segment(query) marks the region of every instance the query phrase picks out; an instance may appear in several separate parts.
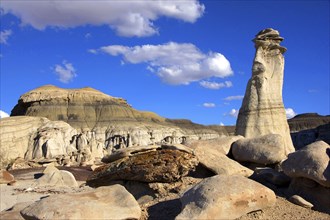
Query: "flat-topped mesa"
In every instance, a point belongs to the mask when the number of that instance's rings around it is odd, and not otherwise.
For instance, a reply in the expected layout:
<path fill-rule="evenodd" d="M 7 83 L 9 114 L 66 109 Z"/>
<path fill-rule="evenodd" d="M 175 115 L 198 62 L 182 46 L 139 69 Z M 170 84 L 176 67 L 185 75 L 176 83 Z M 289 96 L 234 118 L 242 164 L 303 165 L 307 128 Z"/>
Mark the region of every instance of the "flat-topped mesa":
<path fill-rule="evenodd" d="M 259 137 L 268 134 L 280 134 L 283 138 L 285 150 L 285 154 L 295 151 L 290 136 L 290 132 L 283 103 L 282 92 L 284 68 L 284 58 L 283 54 L 286 50 L 286 48 L 281 46 L 280 44 L 283 40 L 278 31 L 270 28 L 268 28 L 259 32 L 253 40 L 255 44 L 256 51 L 252 69 L 252 76 L 248 83 L 242 105 L 240 109 L 236 125 L 236 135 L 241 135 L 247 138 Z"/>
<path fill-rule="evenodd" d="M 93 129 L 99 123 L 108 125 L 108 121 L 133 121 L 144 120 L 148 121 L 152 120 L 157 121 L 166 121 L 163 118 L 155 114 L 135 110 L 123 99 L 110 96 L 95 89 L 88 87 L 77 89 L 65 89 L 50 85 L 46 85 L 30 91 L 22 95 L 19 100 L 18 103 L 11 112 L 11 116 L 23 115 L 45 117 L 51 120 L 61 120 L 66 122 L 78 129 L 85 128 Z"/>

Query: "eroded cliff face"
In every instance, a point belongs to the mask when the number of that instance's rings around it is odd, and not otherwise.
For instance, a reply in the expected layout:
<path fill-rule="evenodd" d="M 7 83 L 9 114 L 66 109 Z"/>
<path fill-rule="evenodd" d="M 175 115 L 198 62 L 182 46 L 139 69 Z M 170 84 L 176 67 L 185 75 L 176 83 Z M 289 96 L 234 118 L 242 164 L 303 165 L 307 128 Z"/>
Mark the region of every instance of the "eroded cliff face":
<path fill-rule="evenodd" d="M 220 128 L 216 130 L 206 126 L 195 124 L 187 120 L 171 120 L 163 118 L 151 112 L 144 112 L 136 110 L 129 105 L 124 99 L 112 97 L 101 92 L 91 88 L 75 89 L 63 89 L 50 85 L 46 85 L 33 90 L 22 95 L 17 104 L 12 111 L 11 117 L 4 122 L 1 131 L 7 131 L 8 129 L 6 124 L 15 122 L 18 130 L 23 126 L 18 126 L 20 123 L 25 124 L 26 118 L 12 116 L 24 115 L 37 121 L 43 118 L 44 122 L 37 125 L 31 124 L 32 130 L 22 136 L 26 136 L 31 141 L 18 142 L 14 141 L 18 146 L 20 152 L 13 156 L 5 157 L 7 161 L 15 159 L 17 157 L 23 157 L 27 160 L 38 160 L 56 158 L 58 162 L 64 165 L 72 163 L 92 163 L 101 159 L 105 154 L 110 154 L 119 149 L 135 146 L 144 146 L 152 144 L 175 144 L 184 143 L 189 140 L 211 139 L 228 135 L 226 130 Z M 12 140 L 6 139 L 1 140 L 1 144 L 5 145 Z"/>
<path fill-rule="evenodd" d="M 284 61 L 283 54 L 287 49 L 279 44 L 284 39 L 280 36 L 278 31 L 269 28 L 259 32 L 256 36 L 254 40 L 256 51 L 252 69 L 252 76 L 248 83 L 242 105 L 240 109 L 236 125 L 236 134 L 241 135 L 247 138 L 251 138 L 269 134 L 280 134 L 284 140 L 286 154 L 295 151 L 291 140 L 289 127 L 287 121 L 282 96 Z"/>
<path fill-rule="evenodd" d="M 63 89 L 50 85 L 46 85 L 33 90 L 22 95 L 17 104 L 12 111 L 11 116 L 21 115 L 32 116 L 45 117 L 53 121 L 60 120 L 66 122 L 82 133 L 92 133 L 96 140 L 104 143 L 109 149 L 115 149 L 138 145 L 145 145 L 160 142 L 182 143 L 187 139 L 207 139 L 219 137 L 221 135 L 227 135 L 227 131 L 216 131 L 201 125 L 191 123 L 188 127 L 184 126 L 178 126 L 178 124 L 159 116 L 156 113 L 139 111 L 131 107 L 124 99 L 112 97 L 92 88 L 72 89 Z"/>
<path fill-rule="evenodd" d="M 4 118 L 0 120 L 0 168 L 6 167 L 8 164 L 18 157 L 24 158 L 25 154 L 27 151 L 29 146 L 34 144 L 34 135 L 37 131 L 39 127 L 40 127 L 50 120 L 39 117 L 29 117 L 21 116 L 19 117 L 10 117 Z"/>

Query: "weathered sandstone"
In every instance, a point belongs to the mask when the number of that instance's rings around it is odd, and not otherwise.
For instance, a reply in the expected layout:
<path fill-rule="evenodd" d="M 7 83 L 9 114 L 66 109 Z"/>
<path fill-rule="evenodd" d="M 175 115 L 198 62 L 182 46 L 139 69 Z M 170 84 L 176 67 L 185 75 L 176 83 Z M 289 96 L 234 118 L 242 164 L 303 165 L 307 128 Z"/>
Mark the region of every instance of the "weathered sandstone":
<path fill-rule="evenodd" d="M 138 204 L 134 198 L 123 186 L 117 185 L 112 185 L 114 186 L 100 187 L 93 191 L 58 195 L 53 195 L 36 202 L 27 207 L 20 212 L 25 219 L 91 219 L 139 219 L 141 215 L 141 210 Z"/>
<path fill-rule="evenodd" d="M 198 159 L 201 164 L 216 174 L 234 175 L 251 176 L 254 172 L 248 168 L 243 166 L 237 162 L 231 159 L 225 155 L 229 150 L 232 142 L 243 137 L 240 136 L 235 136 L 233 137 L 227 137 L 216 139 L 209 140 L 195 141 L 188 145 L 188 146 L 192 148 Z"/>
<path fill-rule="evenodd" d="M 274 205 L 276 201 L 276 197 L 273 191 L 256 182 L 245 177 L 233 175 L 234 176 L 220 175 L 219 175 L 205 179 L 201 182 L 190 189 L 181 197 L 182 207 L 182 212 L 175 219 L 234 219 L 252 211 L 262 209 Z"/>
<path fill-rule="evenodd" d="M 72 89 L 63 89 L 50 85 L 46 85 L 30 91 L 22 95 L 12 111 L 11 115 L 16 117 L 11 117 L 0 120 L 1 126 L 0 134 L 2 138 L 0 142 L 1 146 L 1 167 L 5 168 L 18 158 L 23 158 L 27 161 L 31 160 L 40 164 L 56 160 L 58 164 L 67 166 L 76 165 L 90 165 L 94 163 L 99 163 L 102 157 L 124 148 L 157 144 L 179 144 L 184 143 L 188 140 L 199 140 L 216 138 L 228 134 L 224 128 L 213 129 L 206 126 L 195 124 L 188 120 L 172 120 L 163 118 L 153 113 L 139 111 L 131 107 L 124 99 L 112 97 L 92 88 Z M 23 117 L 18 115 L 25 115 L 30 117 Z"/>
<path fill-rule="evenodd" d="M 122 151 L 113 157 L 106 160 L 110 163 L 95 169 L 92 174 L 87 180 L 87 184 L 94 187 L 95 186 L 109 185 L 113 180 L 130 180 L 144 182 L 174 182 L 185 176 L 197 166 L 198 161 L 194 155 L 185 151 L 174 149 L 170 149 L 167 147 L 147 147 L 144 149 L 140 147 L 136 148 L 133 147 L 121 150 Z M 129 151 L 126 154 L 125 151 Z"/>
<path fill-rule="evenodd" d="M 330 146 L 326 143 L 322 141 L 317 141 L 293 153 L 289 154 L 288 159 L 282 162 L 281 166 L 284 172 L 289 176 L 294 178 L 299 177 L 304 177 L 313 180 L 317 182 L 322 186 L 330 188 L 330 167 L 329 163 L 330 159 Z"/>
<path fill-rule="evenodd" d="M 284 39 L 280 36 L 278 31 L 269 28 L 259 32 L 256 36 L 254 40 L 256 51 L 252 69 L 252 76 L 248 83 L 242 105 L 240 109 L 236 125 L 236 134 L 249 138 L 257 137 L 268 134 L 279 134 L 283 137 L 284 143 L 284 152 L 286 155 L 294 151 L 294 148 L 291 140 L 289 127 L 287 121 L 282 96 L 284 61 L 283 54 L 287 49 L 279 44 Z"/>
<path fill-rule="evenodd" d="M 220 152 L 225 155 L 228 155 L 229 152 L 233 143 L 238 140 L 244 138 L 243 136 L 229 136 L 227 137 L 223 137 L 207 140 L 197 140 L 189 142 L 186 145 L 194 149 L 199 148 L 205 148 L 205 150 L 211 149 Z"/>
<path fill-rule="evenodd" d="M 55 187 L 78 187 L 78 183 L 77 183 L 73 174 L 68 171 L 62 170 L 58 170 L 53 164 L 49 164 L 43 172 L 43 175 L 35 181 L 32 185 L 32 187 L 48 186 Z"/>
<path fill-rule="evenodd" d="M 278 134 L 267 134 L 269 135 L 264 135 L 260 137 L 240 139 L 233 143 L 232 149 L 232 153 L 234 158 L 239 161 L 246 162 L 253 162 L 259 164 L 263 164 L 265 165 L 278 163 L 287 158 L 286 157 L 285 151 L 283 147 L 284 144 L 282 136 Z"/>
<path fill-rule="evenodd" d="M 219 137 L 219 133 L 205 126 L 190 123 L 186 123 L 180 127 L 175 120 L 169 120 L 159 116 L 151 112 L 145 112 L 139 111 L 133 108 L 122 98 L 116 98 L 105 94 L 99 91 L 88 87 L 80 89 L 64 89 L 50 85 L 46 85 L 30 91 L 22 95 L 17 104 L 11 112 L 11 116 L 19 115 L 23 115 L 45 117 L 53 121 L 61 120 L 69 124 L 79 132 L 84 133 L 88 132 L 93 135 L 96 141 L 102 143 L 111 152 L 117 149 L 133 146 L 142 146 L 155 143 L 167 142 L 171 144 L 176 143 L 183 143 L 187 138 L 196 139 L 207 139 Z M 222 131 L 227 134 L 225 130 Z"/>
<path fill-rule="evenodd" d="M 24 158 L 29 146 L 33 145 L 35 134 L 38 131 L 36 130 L 50 120 L 45 118 L 37 117 L 20 116 L 18 117 L 10 117 L 4 118 L 0 120 L 0 147 L 1 151 L 0 158 L 0 167 L 5 168 L 9 163 L 14 161 L 18 157 Z"/>

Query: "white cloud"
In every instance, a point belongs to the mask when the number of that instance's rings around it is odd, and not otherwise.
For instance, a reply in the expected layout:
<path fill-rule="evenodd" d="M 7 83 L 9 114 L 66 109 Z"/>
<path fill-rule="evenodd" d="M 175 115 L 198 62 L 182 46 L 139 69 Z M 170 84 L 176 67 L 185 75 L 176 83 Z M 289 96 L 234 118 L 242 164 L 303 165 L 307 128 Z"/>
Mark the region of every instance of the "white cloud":
<path fill-rule="evenodd" d="M 238 117 L 239 110 L 233 109 L 229 112 L 230 117 L 231 116 L 234 117 Z"/>
<path fill-rule="evenodd" d="M 239 110 L 235 109 L 230 109 L 232 110 L 228 113 L 223 114 L 226 116 L 229 116 L 237 118 L 239 113 Z"/>
<path fill-rule="evenodd" d="M 45 0 L 30 0 L 28 1 L 2 1 L 1 4 L 4 14 L 11 13 L 20 18 L 23 25 L 30 25 L 38 30 L 42 30 L 49 26 L 54 27 L 69 28 L 86 25 L 98 25 L 96 26 L 106 25 L 115 30 L 119 35 L 126 36 L 150 36 L 159 32 L 152 22 L 163 16 L 177 19 L 192 23 L 202 16 L 205 8 L 203 4 L 200 4 L 198 0 L 172 1 L 161 0 L 155 1 L 146 0 L 132 1 L 126 1 L 104 0 L 95 2 L 91 0 L 77 1 Z"/>
<path fill-rule="evenodd" d="M 54 72 L 59 76 L 59 80 L 64 83 L 68 83 L 68 82 L 72 81 L 73 78 L 77 76 L 76 71 L 72 64 L 64 60 L 62 63 L 64 65 L 55 65 Z"/>
<path fill-rule="evenodd" d="M 228 88 L 233 86 L 232 82 L 230 81 L 226 81 L 223 83 L 212 82 L 206 81 L 201 81 L 200 84 L 203 87 L 209 89 L 217 90 L 223 88 Z"/>
<path fill-rule="evenodd" d="M 286 108 L 285 110 L 287 119 L 293 118 L 293 117 L 297 115 L 295 111 L 291 108 Z"/>
<path fill-rule="evenodd" d="M 195 45 L 188 43 L 181 43 L 169 42 L 169 43 L 158 45 L 146 45 L 130 47 L 119 45 L 113 45 L 101 47 L 97 51 L 106 53 L 112 56 L 117 56 L 121 55 L 126 63 L 138 64 L 139 63 L 145 63 L 149 66 L 148 70 L 153 70 L 164 82 L 172 85 L 187 84 L 207 78 L 214 77 L 218 77 L 222 78 L 227 77 L 233 74 L 230 63 L 222 54 L 214 52 L 210 52 L 207 54 L 202 53 Z M 231 86 L 231 82 L 227 81 L 223 86 Z M 96 50 L 91 49 L 90 52 L 95 53 Z"/>
<path fill-rule="evenodd" d="M 203 106 L 207 108 L 212 108 L 216 107 L 216 104 L 212 103 L 203 103 Z"/>
<path fill-rule="evenodd" d="M 0 111 L 0 118 L 10 117 L 9 116 L 9 114 L 1 110 Z"/>
<path fill-rule="evenodd" d="M 219 125 L 221 126 L 225 126 L 225 124 L 221 122 L 220 123 Z"/>
<path fill-rule="evenodd" d="M 245 97 L 241 95 L 236 95 L 238 96 L 229 96 L 223 99 L 227 101 L 237 100 L 241 100 Z"/>
<path fill-rule="evenodd" d="M 9 37 L 12 33 L 12 31 L 10 30 L 4 30 L 0 32 L 0 43 L 3 44 L 7 44 L 7 41 Z"/>

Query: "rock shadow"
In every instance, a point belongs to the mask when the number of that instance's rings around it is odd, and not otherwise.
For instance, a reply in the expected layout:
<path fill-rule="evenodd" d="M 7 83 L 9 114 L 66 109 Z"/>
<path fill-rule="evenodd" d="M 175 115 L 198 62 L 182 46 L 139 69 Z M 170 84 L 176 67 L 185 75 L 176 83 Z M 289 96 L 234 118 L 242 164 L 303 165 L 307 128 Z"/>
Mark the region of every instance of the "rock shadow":
<path fill-rule="evenodd" d="M 169 200 L 161 202 L 149 207 L 148 210 L 149 216 L 148 220 L 174 220 L 176 216 L 180 214 L 181 210 L 181 203 L 179 199 L 172 199 L 174 200 Z"/>

